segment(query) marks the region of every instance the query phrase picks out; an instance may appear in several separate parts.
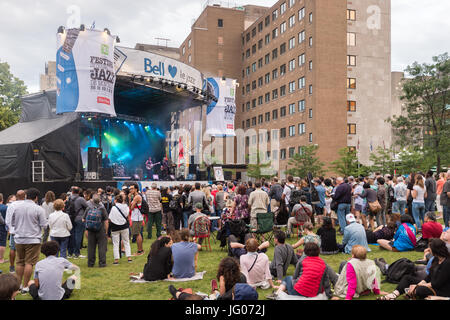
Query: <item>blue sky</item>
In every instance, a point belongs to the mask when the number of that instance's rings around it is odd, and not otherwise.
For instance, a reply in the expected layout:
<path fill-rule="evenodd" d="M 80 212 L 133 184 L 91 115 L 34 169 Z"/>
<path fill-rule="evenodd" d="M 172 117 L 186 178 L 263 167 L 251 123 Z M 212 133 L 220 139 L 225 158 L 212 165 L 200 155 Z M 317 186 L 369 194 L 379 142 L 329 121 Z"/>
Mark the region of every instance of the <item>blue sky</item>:
<path fill-rule="evenodd" d="M 68 10 L 72 4 L 79 8 L 81 22 L 89 26 L 95 21 L 96 28 L 101 29 L 108 27 L 113 34 L 119 35 L 122 45 L 134 47 L 136 42 L 156 44 L 155 37 L 170 38 L 169 46 L 179 46 L 189 32 L 192 21 L 201 13 L 205 0 L 134 0 L 130 1 L 108 0 L 75 0 L 69 1 L 43 0 L 39 1 L 27 0 L 0 0 L 0 61 L 10 63 L 13 74 L 24 80 L 31 93 L 39 90 L 39 74 L 43 73 L 45 62 L 54 59 L 56 47 L 56 31 L 59 25 L 65 25 L 72 16 Z M 431 61 L 431 56 L 450 51 L 450 20 L 447 16 L 450 12 L 450 0 L 392 0 L 392 71 L 401 71 L 414 61 L 425 62 Z M 271 6 L 276 0 L 248 0 L 246 1 L 235 1 L 239 4 L 249 4 Z M 221 1 L 210 1 L 215 3 Z"/>

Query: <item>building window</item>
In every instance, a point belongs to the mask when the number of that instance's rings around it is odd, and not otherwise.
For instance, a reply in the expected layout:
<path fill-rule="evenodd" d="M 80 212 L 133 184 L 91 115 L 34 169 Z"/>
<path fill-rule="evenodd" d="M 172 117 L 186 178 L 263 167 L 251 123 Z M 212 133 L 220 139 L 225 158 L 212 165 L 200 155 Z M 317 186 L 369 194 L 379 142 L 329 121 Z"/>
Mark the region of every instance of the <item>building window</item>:
<path fill-rule="evenodd" d="M 264 123 L 263 122 L 263 115 L 259 115 L 258 118 L 258 124 Z"/>
<path fill-rule="evenodd" d="M 286 72 L 286 65 L 284 64 L 280 66 L 280 76 L 283 76 Z"/>
<path fill-rule="evenodd" d="M 356 33 L 348 32 L 347 35 L 347 46 L 356 46 Z"/>
<path fill-rule="evenodd" d="M 266 65 L 270 63 L 270 54 L 266 54 L 265 57 L 265 63 Z"/>
<path fill-rule="evenodd" d="M 289 114 L 291 115 L 295 113 L 296 106 L 294 102 L 293 104 L 289 104 Z"/>
<path fill-rule="evenodd" d="M 272 113 L 272 118 L 273 120 L 277 120 L 278 118 L 278 110 L 276 109 L 277 110 L 273 110 Z"/>
<path fill-rule="evenodd" d="M 298 63 L 300 67 L 304 65 L 305 63 L 306 57 L 305 59 L 305 54 L 301 54 L 298 58 Z"/>
<path fill-rule="evenodd" d="M 247 119 L 246 122 L 246 127 L 249 128 L 250 126 L 250 119 Z M 248 137 L 247 136 L 247 138 L 248 138 Z"/>
<path fill-rule="evenodd" d="M 259 96 L 258 99 L 258 105 L 262 105 L 263 103 L 263 96 Z"/>
<path fill-rule="evenodd" d="M 274 39 L 278 37 L 278 28 L 275 28 L 272 32 L 272 39 Z"/>
<path fill-rule="evenodd" d="M 263 41 L 261 38 L 258 42 L 258 48 L 259 50 L 262 49 L 263 45 Z"/>
<path fill-rule="evenodd" d="M 290 137 L 295 136 L 295 126 L 289 126 L 289 135 Z"/>
<path fill-rule="evenodd" d="M 299 44 L 303 43 L 305 40 L 306 34 L 304 29 L 303 31 L 301 31 L 298 35 L 298 40 Z"/>
<path fill-rule="evenodd" d="M 250 74 L 250 67 L 247 67 L 246 70 L 246 75 L 249 76 Z"/>
<path fill-rule="evenodd" d="M 265 45 L 268 45 L 270 42 L 270 34 L 266 34 L 268 35 L 265 35 Z"/>
<path fill-rule="evenodd" d="M 356 101 L 347 101 L 347 111 L 350 112 L 356 112 Z"/>
<path fill-rule="evenodd" d="M 223 52 L 219 52 L 218 55 L 218 61 L 223 61 Z"/>
<path fill-rule="evenodd" d="M 294 58 L 293 60 L 289 61 L 289 71 L 293 71 L 295 69 L 296 61 Z"/>
<path fill-rule="evenodd" d="M 247 49 L 246 52 L 246 58 L 249 58 L 251 54 L 250 49 Z"/>
<path fill-rule="evenodd" d="M 258 61 L 258 68 L 262 68 L 263 66 L 263 60 L 261 57 Z"/>
<path fill-rule="evenodd" d="M 306 108 L 305 100 L 300 100 L 298 103 L 298 108 L 299 112 L 304 112 Z"/>
<path fill-rule="evenodd" d="M 356 10 L 348 9 L 347 10 L 347 20 L 352 21 L 356 21 Z"/>
<path fill-rule="evenodd" d="M 280 87 L 280 96 L 282 97 L 286 95 L 286 86 L 284 85 Z"/>
<path fill-rule="evenodd" d="M 286 149 L 281 149 L 280 152 L 280 158 L 281 160 L 285 160 L 286 158 Z"/>
<path fill-rule="evenodd" d="M 310 13 L 309 16 L 309 23 L 312 23 L 313 21 L 313 13 Z"/>
<path fill-rule="evenodd" d="M 295 91 L 295 87 L 296 83 L 297 82 L 293 81 L 289 83 L 289 93 L 293 93 Z"/>
<path fill-rule="evenodd" d="M 289 23 L 289 27 L 292 28 L 295 24 L 296 20 L 296 16 L 294 15 L 290 17 L 288 21 Z"/>
<path fill-rule="evenodd" d="M 309 94 L 312 95 L 313 93 L 313 85 L 309 85 Z"/>
<path fill-rule="evenodd" d="M 192 43 L 190 38 L 188 41 L 188 48 L 191 48 L 191 43 Z"/>
<path fill-rule="evenodd" d="M 309 39 L 309 47 L 312 47 L 313 45 L 313 39 L 311 36 Z"/>
<path fill-rule="evenodd" d="M 298 153 L 299 155 L 303 155 L 303 148 L 304 147 L 300 146 L 298 148 Z"/>
<path fill-rule="evenodd" d="M 273 80 L 278 78 L 278 69 L 274 69 L 272 72 L 272 78 Z"/>
<path fill-rule="evenodd" d="M 300 21 L 304 19 L 305 15 L 305 9 L 304 7 L 302 8 L 298 11 L 298 20 Z"/>
<path fill-rule="evenodd" d="M 347 89 L 356 89 L 356 79 L 354 78 L 348 78 L 347 81 Z"/>
<path fill-rule="evenodd" d="M 313 109 L 309 109 L 309 118 L 312 119 L 313 117 Z"/>
<path fill-rule="evenodd" d="M 274 100 L 278 98 L 278 89 L 274 89 L 272 92 L 272 100 Z"/>
<path fill-rule="evenodd" d="M 261 77 L 259 78 L 258 79 L 258 87 L 261 87 L 263 84 L 263 78 Z"/>
<path fill-rule="evenodd" d="M 271 92 L 265 94 L 265 103 L 271 102 L 270 101 L 270 93 Z"/>
<path fill-rule="evenodd" d="M 280 138 L 286 138 L 286 128 L 281 128 L 280 131 Z"/>
<path fill-rule="evenodd" d="M 252 37 L 253 39 L 256 35 L 257 34 L 256 27 L 252 29 Z"/>
<path fill-rule="evenodd" d="M 257 102 L 256 98 L 255 100 L 254 98 L 252 101 L 252 108 L 256 108 Z"/>
<path fill-rule="evenodd" d="M 294 37 L 290 39 L 289 42 L 289 50 L 293 49 L 295 47 L 296 39 L 295 37 Z"/>
<path fill-rule="evenodd" d="M 356 56 L 354 55 L 347 55 L 347 65 L 350 66 L 356 66 Z"/>
<path fill-rule="evenodd" d="M 306 83 L 305 82 L 305 77 L 303 77 L 299 79 L 299 83 L 298 87 L 300 91 L 302 89 L 305 88 Z"/>
<path fill-rule="evenodd" d="M 295 0 L 289 0 L 289 7 L 293 7 L 295 4 Z"/>
<path fill-rule="evenodd" d="M 192 59 L 191 55 L 189 55 L 188 58 L 188 62 L 191 63 Z"/>
<path fill-rule="evenodd" d="M 286 51 L 286 43 L 284 43 L 280 45 L 280 55 L 284 54 Z"/>
<path fill-rule="evenodd" d="M 280 117 L 285 117 L 286 115 L 286 107 L 284 106 L 280 108 Z"/>
<path fill-rule="evenodd" d="M 313 141 L 313 133 L 309 133 L 309 142 L 312 143 Z"/>
<path fill-rule="evenodd" d="M 255 54 L 257 50 L 257 47 L 255 43 L 252 47 L 252 54 Z"/>
<path fill-rule="evenodd" d="M 246 87 L 246 93 L 249 93 L 250 91 L 250 84 L 247 84 Z"/>
<path fill-rule="evenodd" d="M 252 126 L 256 126 L 256 117 L 253 117 L 252 120 Z"/>
<path fill-rule="evenodd" d="M 311 61 L 309 61 L 309 70 L 312 71 L 313 67 L 313 62 Z"/>
<path fill-rule="evenodd" d="M 278 17 L 278 9 L 274 11 L 273 10 L 272 17 L 272 21 L 275 21 Z"/>
<path fill-rule="evenodd" d="M 269 161 L 270 159 L 271 152 L 269 151 L 267 151 L 266 154 L 266 161 Z"/>
<path fill-rule="evenodd" d="M 280 32 L 282 35 L 285 31 L 286 33 L 286 22 L 283 22 L 280 26 Z"/>
<path fill-rule="evenodd" d="M 278 56 L 278 48 L 275 48 L 272 52 L 272 60 L 275 60 Z"/>
<path fill-rule="evenodd" d="M 223 19 L 218 19 L 218 26 L 219 28 L 223 28 L 224 24 L 223 23 Z"/>
<path fill-rule="evenodd" d="M 293 158 L 295 153 L 295 149 L 296 148 L 292 147 L 290 148 L 289 149 L 289 158 Z"/>
<path fill-rule="evenodd" d="M 265 27 L 267 27 L 270 23 L 270 16 L 267 16 L 265 19 Z"/>
<path fill-rule="evenodd" d="M 270 82 L 270 73 L 266 73 L 268 74 L 265 74 L 265 84 L 271 83 Z"/>
<path fill-rule="evenodd" d="M 356 133 L 356 124 L 347 124 L 347 134 L 351 135 L 355 135 Z"/>
<path fill-rule="evenodd" d="M 246 36 L 246 42 L 249 42 L 251 38 L 250 35 L 250 33 L 247 33 Z"/>
<path fill-rule="evenodd" d="M 284 3 L 281 4 L 280 9 L 280 13 L 281 15 L 285 13 L 287 8 L 286 5 L 285 1 Z"/>
<path fill-rule="evenodd" d="M 256 72 L 257 67 L 256 66 L 256 62 L 252 64 L 252 72 Z"/>
<path fill-rule="evenodd" d="M 183 46 L 182 50 L 182 54 L 184 57 L 186 49 L 185 46 Z"/>
<path fill-rule="evenodd" d="M 298 126 L 298 134 L 301 135 L 305 134 L 306 132 L 306 128 L 305 123 L 300 123 Z"/>
<path fill-rule="evenodd" d="M 219 36 L 218 39 L 218 45 L 223 45 L 224 43 L 223 37 L 221 36 Z"/>
<path fill-rule="evenodd" d="M 258 32 L 262 32 L 263 28 L 263 22 L 260 22 L 258 25 Z"/>
<path fill-rule="evenodd" d="M 265 113 L 265 121 L 268 122 L 270 121 L 270 112 L 266 112 L 268 113 Z"/>

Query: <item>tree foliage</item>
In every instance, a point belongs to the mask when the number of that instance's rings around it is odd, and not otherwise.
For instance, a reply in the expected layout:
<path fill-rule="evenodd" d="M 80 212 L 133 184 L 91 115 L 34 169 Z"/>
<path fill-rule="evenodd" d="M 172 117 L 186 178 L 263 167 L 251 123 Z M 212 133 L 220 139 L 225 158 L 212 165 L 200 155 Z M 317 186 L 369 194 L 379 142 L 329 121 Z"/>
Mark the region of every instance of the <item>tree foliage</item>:
<path fill-rule="evenodd" d="M 320 161 L 316 154 L 319 147 L 316 145 L 303 146 L 301 154 L 297 153 L 288 162 L 288 164 L 291 168 L 285 171 L 285 174 L 291 175 L 295 177 L 306 177 L 309 172 L 311 172 L 313 176 L 318 176 L 323 174 L 324 163 Z"/>
<path fill-rule="evenodd" d="M 275 176 L 276 176 L 276 171 L 271 168 L 271 162 L 267 162 L 263 163 L 261 161 L 261 156 L 259 152 L 257 152 L 256 155 L 256 163 L 251 163 L 247 165 L 247 176 L 253 178 L 257 180 L 260 180 L 261 178 L 270 179 Z"/>
<path fill-rule="evenodd" d="M 27 89 L 23 81 L 13 76 L 10 71 L 10 67 L 8 63 L 4 62 L 0 62 L 0 130 L 5 129 L 13 125 L 18 122 L 20 114 L 21 108 L 21 102 L 20 97 L 27 93 Z"/>
<path fill-rule="evenodd" d="M 416 150 L 422 149 L 425 155 L 430 156 L 434 159 L 434 164 L 440 172 L 442 165 L 449 165 L 450 157 L 448 152 L 450 145 L 450 97 L 449 93 L 450 85 L 450 59 L 447 52 L 438 56 L 433 57 L 433 63 L 429 64 L 416 62 L 407 67 L 405 71 L 411 78 L 404 81 L 402 101 L 405 100 L 404 114 L 399 116 L 394 116 L 388 120 L 392 124 L 396 138 L 396 144 L 402 149 L 406 147 L 416 147 Z"/>
<path fill-rule="evenodd" d="M 343 148 L 339 150 L 339 158 L 332 162 L 331 163 L 331 169 L 336 173 L 344 177 L 365 175 L 363 176 L 369 175 L 370 169 L 359 162 L 356 150 L 350 150 L 347 148 Z"/>

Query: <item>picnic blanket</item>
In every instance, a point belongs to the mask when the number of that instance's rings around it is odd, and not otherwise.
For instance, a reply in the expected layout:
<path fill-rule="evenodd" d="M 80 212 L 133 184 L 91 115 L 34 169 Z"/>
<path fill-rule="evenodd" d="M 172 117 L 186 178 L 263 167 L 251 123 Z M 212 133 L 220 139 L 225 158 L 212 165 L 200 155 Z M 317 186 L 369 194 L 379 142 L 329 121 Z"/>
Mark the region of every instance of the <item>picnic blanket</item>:
<path fill-rule="evenodd" d="M 189 278 L 182 278 L 168 279 L 152 281 L 147 281 L 143 279 L 140 279 L 141 274 L 138 276 L 131 276 L 130 278 L 130 282 L 135 283 L 146 283 L 162 281 L 180 282 L 193 281 L 198 280 L 202 280 L 204 275 L 206 272 L 207 271 L 203 271 L 201 272 L 197 272 L 193 277 Z"/>
<path fill-rule="evenodd" d="M 308 297 L 299 296 L 293 295 L 289 295 L 285 292 L 280 292 L 278 295 L 277 300 L 328 300 L 328 296 L 327 298 L 326 294 L 322 293 L 315 297 L 308 298 Z"/>

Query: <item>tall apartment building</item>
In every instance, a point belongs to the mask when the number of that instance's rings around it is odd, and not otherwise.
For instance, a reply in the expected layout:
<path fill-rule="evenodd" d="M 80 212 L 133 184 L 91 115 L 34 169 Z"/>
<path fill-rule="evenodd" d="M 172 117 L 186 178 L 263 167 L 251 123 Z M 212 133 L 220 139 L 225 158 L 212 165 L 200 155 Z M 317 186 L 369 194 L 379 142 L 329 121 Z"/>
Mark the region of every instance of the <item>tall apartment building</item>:
<path fill-rule="evenodd" d="M 40 91 L 44 91 L 49 90 L 56 89 L 56 61 L 48 61 L 45 65 L 45 73 L 40 75 Z"/>
<path fill-rule="evenodd" d="M 266 160 L 279 161 L 280 177 L 289 166 L 287 161 L 297 153 L 301 153 L 304 146 L 315 144 L 319 146 L 318 155 L 326 165 L 337 158 L 339 148 L 358 148 L 358 155 L 362 163 L 368 164 L 370 152 L 380 146 L 389 147 L 391 142 L 391 128 L 385 121 L 391 114 L 390 29 L 390 0 L 279 0 L 270 8 L 255 7 L 251 15 L 246 14 L 247 9 L 214 7 L 208 6 L 193 26 L 192 31 L 180 47 L 182 61 L 192 65 L 209 76 L 224 76 L 238 79 L 236 127 L 253 133 L 246 139 L 247 153 L 252 145 L 267 143 Z M 270 144 L 275 139 L 279 141 L 279 146 Z M 260 130 L 268 130 L 269 133 L 260 134 Z"/>

